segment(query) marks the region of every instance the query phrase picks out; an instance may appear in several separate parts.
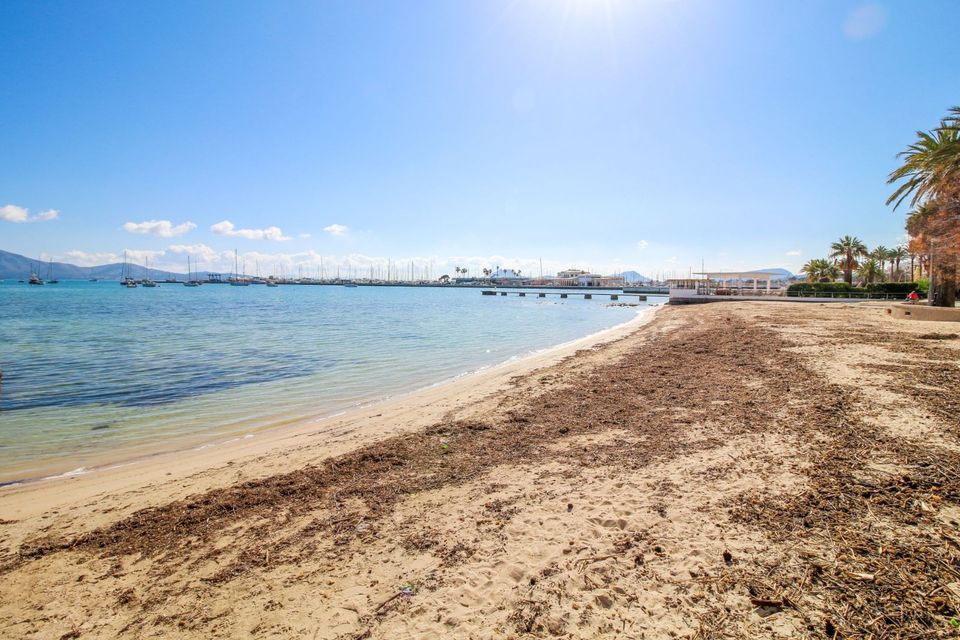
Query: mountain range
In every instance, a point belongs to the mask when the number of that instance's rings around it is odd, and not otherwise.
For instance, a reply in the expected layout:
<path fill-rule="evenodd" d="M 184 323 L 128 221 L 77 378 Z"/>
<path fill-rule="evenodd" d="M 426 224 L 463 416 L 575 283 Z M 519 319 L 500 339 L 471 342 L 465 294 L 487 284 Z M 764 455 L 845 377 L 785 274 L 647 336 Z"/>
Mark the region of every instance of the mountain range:
<path fill-rule="evenodd" d="M 42 261 L 6 251 L 0 250 L 0 279 L 27 279 L 33 272 L 43 278 L 53 277 L 60 279 L 89 279 L 120 280 L 124 272 L 124 263 L 117 263 L 88 267 L 77 266 L 70 263 Z M 150 269 L 129 263 L 127 267 L 132 277 L 139 279 L 146 277 L 156 280 L 172 278 L 184 279 L 186 274 Z M 207 273 L 201 272 L 198 277 L 205 278 Z"/>

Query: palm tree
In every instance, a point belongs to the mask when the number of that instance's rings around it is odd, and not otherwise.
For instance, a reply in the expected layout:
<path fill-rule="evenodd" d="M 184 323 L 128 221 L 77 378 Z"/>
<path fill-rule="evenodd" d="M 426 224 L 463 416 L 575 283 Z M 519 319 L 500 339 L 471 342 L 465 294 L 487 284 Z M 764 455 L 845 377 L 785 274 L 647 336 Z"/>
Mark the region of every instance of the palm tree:
<path fill-rule="evenodd" d="M 885 267 L 890 251 L 891 250 L 882 245 L 878 245 L 870 254 L 870 257 L 879 262 L 881 275 L 885 272 Z"/>
<path fill-rule="evenodd" d="M 902 245 L 891 250 L 891 251 L 888 257 L 891 261 L 891 280 L 902 280 L 902 276 L 900 267 L 901 261 L 908 257 L 908 250 Z M 912 277 L 912 269 L 911 271 L 911 279 Z"/>
<path fill-rule="evenodd" d="M 877 259 L 872 257 L 870 257 L 861 262 L 857 274 L 861 281 L 865 284 L 870 284 L 882 277 L 882 269 Z"/>
<path fill-rule="evenodd" d="M 867 246 L 858 238 L 847 235 L 840 238 L 838 241 L 831 244 L 831 252 L 829 257 L 835 260 L 838 267 L 842 269 L 844 273 L 844 281 L 848 284 L 852 284 L 853 280 L 853 272 L 859 265 L 859 259 L 868 255 Z"/>
<path fill-rule="evenodd" d="M 888 183 L 900 183 L 886 202 L 896 208 L 907 199 L 917 209 L 907 220 L 908 230 L 931 260 L 931 287 L 932 305 L 953 307 L 956 303 L 957 265 L 960 256 L 960 162 L 960 107 L 953 107 L 937 128 L 928 132 L 918 131 L 916 141 L 900 154 L 903 164 L 889 175 Z"/>
<path fill-rule="evenodd" d="M 811 259 L 803 266 L 802 271 L 807 274 L 807 280 L 810 282 L 817 282 L 830 281 L 836 278 L 839 274 L 838 268 L 828 259 Z"/>
<path fill-rule="evenodd" d="M 946 119 L 941 123 L 941 127 L 929 132 L 917 131 L 918 140 L 898 155 L 904 159 L 903 164 L 889 175 L 887 182 L 891 184 L 900 181 L 904 181 L 887 200 L 887 204 L 894 204 L 895 209 L 909 197 L 911 207 L 929 200 L 936 200 L 947 192 L 955 192 L 960 186 L 960 128 L 957 123 L 960 116 L 960 106 L 950 110 L 956 114 L 953 120 Z"/>

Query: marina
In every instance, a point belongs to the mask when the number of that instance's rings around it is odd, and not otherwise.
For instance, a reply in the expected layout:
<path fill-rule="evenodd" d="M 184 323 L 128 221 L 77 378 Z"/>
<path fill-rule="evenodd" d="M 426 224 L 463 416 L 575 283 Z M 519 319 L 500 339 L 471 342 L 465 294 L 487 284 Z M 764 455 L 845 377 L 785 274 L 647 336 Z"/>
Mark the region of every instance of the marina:
<path fill-rule="evenodd" d="M 592 291 L 588 292 L 572 291 L 544 291 L 540 290 L 526 291 L 511 291 L 492 289 L 483 289 L 480 293 L 484 296 L 500 296 L 505 297 L 509 295 L 514 295 L 518 297 L 530 297 L 545 298 L 548 296 L 557 296 L 561 299 L 566 299 L 572 296 L 579 296 L 586 300 L 592 300 L 594 296 L 601 297 L 607 297 L 612 301 L 616 301 L 623 298 L 640 302 L 647 302 L 647 294 L 630 293 L 618 292 L 620 293 L 606 292 L 596 293 Z"/>

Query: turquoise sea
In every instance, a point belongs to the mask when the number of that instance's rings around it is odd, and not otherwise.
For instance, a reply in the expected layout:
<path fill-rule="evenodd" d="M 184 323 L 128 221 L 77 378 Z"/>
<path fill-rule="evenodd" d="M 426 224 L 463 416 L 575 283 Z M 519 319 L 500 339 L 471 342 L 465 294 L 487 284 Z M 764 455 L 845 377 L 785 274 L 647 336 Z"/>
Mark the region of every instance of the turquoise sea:
<path fill-rule="evenodd" d="M 446 288 L 306 286 L 248 286 L 205 285 L 195 289 L 167 283 L 153 289 L 127 289 L 114 282 L 72 282 L 37 287 L 6 280 L 0 286 L 0 483 L 73 471 L 107 459 L 121 460 L 148 451 L 198 446 L 248 434 L 288 421 L 328 416 L 390 396 L 414 390 L 623 323 L 635 315 L 639 308 L 612 307 L 603 299 L 482 296 L 478 289 Z"/>

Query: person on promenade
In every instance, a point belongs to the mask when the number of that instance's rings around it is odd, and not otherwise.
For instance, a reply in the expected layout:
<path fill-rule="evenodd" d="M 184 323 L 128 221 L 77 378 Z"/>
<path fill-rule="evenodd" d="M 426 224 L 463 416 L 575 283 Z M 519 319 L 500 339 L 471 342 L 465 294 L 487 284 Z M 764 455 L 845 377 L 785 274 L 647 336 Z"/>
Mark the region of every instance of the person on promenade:
<path fill-rule="evenodd" d="M 919 296 L 915 289 L 908 294 L 907 299 L 908 304 L 916 304 L 919 300 Z"/>

